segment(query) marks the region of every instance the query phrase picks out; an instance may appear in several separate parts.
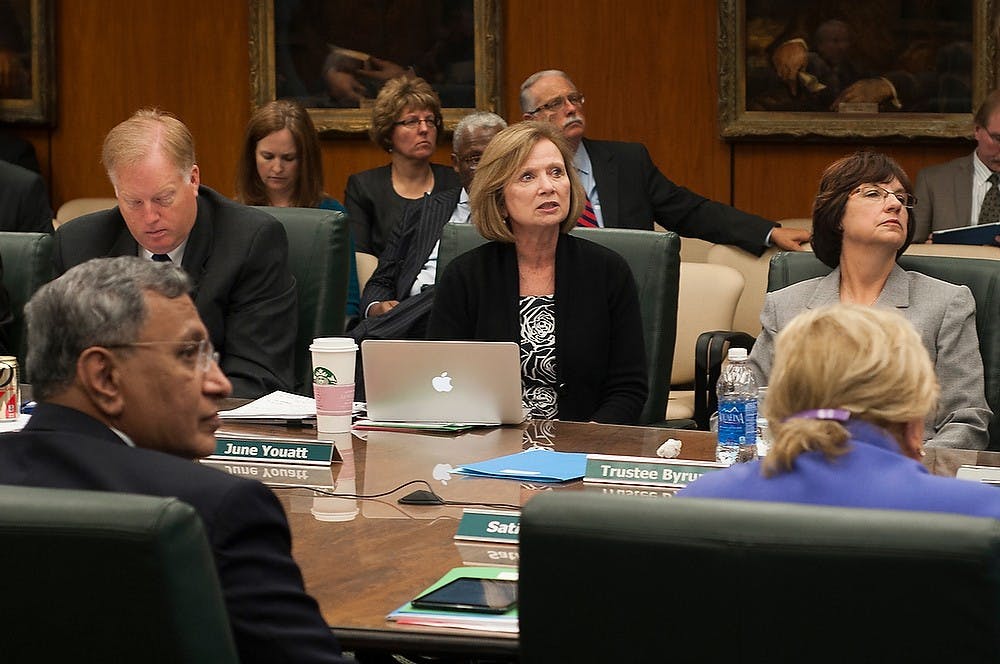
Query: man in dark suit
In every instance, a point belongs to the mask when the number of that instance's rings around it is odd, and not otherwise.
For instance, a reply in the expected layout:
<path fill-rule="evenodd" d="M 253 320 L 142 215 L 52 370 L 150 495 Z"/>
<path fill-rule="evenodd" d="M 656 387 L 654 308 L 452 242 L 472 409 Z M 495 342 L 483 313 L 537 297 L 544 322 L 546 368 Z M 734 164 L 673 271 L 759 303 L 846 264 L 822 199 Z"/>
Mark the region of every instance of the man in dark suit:
<path fill-rule="evenodd" d="M 262 484 L 199 465 L 191 460 L 214 452 L 219 402 L 229 394 L 230 384 L 219 367 L 207 332 L 188 293 L 192 283 L 182 269 L 129 256 L 86 262 L 39 289 L 25 308 L 29 352 L 26 360 L 38 406 L 23 431 L 0 435 L 0 483 L 18 485 L 174 496 L 192 505 L 202 518 L 214 556 L 234 638 L 242 662 L 341 662 L 340 649 L 314 600 L 305 592 L 300 570 L 291 556 L 289 526 L 275 494 Z"/>
<path fill-rule="evenodd" d="M 0 160 L 0 231 L 53 233 L 53 216 L 45 183 L 40 175 L 20 166 Z"/>
<path fill-rule="evenodd" d="M 974 116 L 975 125 L 974 136 L 977 144 L 973 153 L 945 163 L 927 167 L 921 170 L 916 178 L 915 191 L 918 203 L 913 210 L 915 228 L 914 241 L 921 242 L 927 240 L 932 232 L 973 225 L 1000 222 L 996 200 L 1000 200 L 1000 140 L 1000 90 L 994 90 L 988 94 Z M 994 201 L 993 205 L 986 204 L 991 197 Z"/>
<path fill-rule="evenodd" d="M 565 73 L 557 70 L 544 70 L 531 75 L 521 86 L 520 101 L 524 118 L 551 122 L 559 127 L 576 156 L 574 162 L 593 210 L 597 226 L 652 230 L 654 222 L 685 237 L 695 237 L 714 243 L 734 245 L 760 256 L 767 247 L 774 245 L 786 250 L 798 250 L 810 237 L 809 231 L 783 228 L 765 219 L 707 199 L 668 180 L 653 163 L 647 150 L 642 144 L 611 141 L 598 141 L 584 138 L 586 121 L 583 111 L 584 97 Z"/>
<path fill-rule="evenodd" d="M 295 281 L 288 268 L 288 243 L 284 227 L 271 216 L 229 200 L 201 184 L 191 133 L 177 118 L 157 110 L 142 110 L 114 128 L 105 139 L 101 160 L 116 191 L 119 207 L 87 215 L 61 226 L 55 236 L 54 267 L 57 276 L 73 266 L 95 257 L 135 255 L 156 261 L 173 261 L 182 265 L 194 282 L 194 302 L 221 356 L 221 368 L 232 383 L 235 397 L 257 397 L 275 390 L 290 390 L 294 383 L 293 366 L 297 316 Z"/>

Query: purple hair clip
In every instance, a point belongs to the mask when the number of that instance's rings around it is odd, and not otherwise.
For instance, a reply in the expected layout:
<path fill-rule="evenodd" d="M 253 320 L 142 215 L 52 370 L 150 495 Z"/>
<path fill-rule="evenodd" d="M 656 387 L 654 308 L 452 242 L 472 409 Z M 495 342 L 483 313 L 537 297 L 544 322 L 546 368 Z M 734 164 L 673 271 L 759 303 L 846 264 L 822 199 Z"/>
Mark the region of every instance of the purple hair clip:
<path fill-rule="evenodd" d="M 849 420 L 851 416 L 850 410 L 842 409 L 813 409 L 796 413 L 786 417 L 783 421 L 794 419 L 835 420 L 836 421 L 845 422 Z"/>

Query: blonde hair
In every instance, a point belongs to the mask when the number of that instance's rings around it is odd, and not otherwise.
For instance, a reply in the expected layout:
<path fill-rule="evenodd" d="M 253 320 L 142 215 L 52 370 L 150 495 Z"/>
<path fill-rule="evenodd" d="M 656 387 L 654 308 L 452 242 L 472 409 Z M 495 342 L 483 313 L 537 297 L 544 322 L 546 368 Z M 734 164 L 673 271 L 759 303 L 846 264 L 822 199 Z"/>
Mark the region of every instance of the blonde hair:
<path fill-rule="evenodd" d="M 155 108 L 144 108 L 137 111 L 128 119 L 115 126 L 105 137 L 102 150 L 102 163 L 111 181 L 115 185 L 115 172 L 124 167 L 131 167 L 149 157 L 158 149 L 174 164 L 184 179 L 188 177 L 196 162 L 194 140 L 189 130 L 176 116 Z"/>
<path fill-rule="evenodd" d="M 895 432 L 904 424 L 924 417 L 936 404 L 939 388 L 933 366 L 919 336 L 910 323 L 895 312 L 848 304 L 838 304 L 805 312 L 795 317 L 777 337 L 774 354 L 775 362 L 763 409 L 772 433 L 771 449 L 764 463 L 764 472 L 768 475 L 790 470 L 796 457 L 803 452 L 818 450 L 830 459 L 847 451 L 848 432 L 839 421 L 788 417 L 811 409 L 843 409 L 849 411 L 852 419 L 863 420 Z"/>
<path fill-rule="evenodd" d="M 566 173 L 571 182 L 569 212 L 559 231 L 566 234 L 575 226 L 584 206 L 585 195 L 578 175 L 573 165 L 573 154 L 569 149 L 560 131 L 549 122 L 523 121 L 512 125 L 497 133 L 487 146 L 481 158 L 469 192 L 471 218 L 482 236 L 490 240 L 505 242 L 515 242 L 509 225 L 501 211 L 504 207 L 504 188 L 515 176 L 536 144 L 542 140 L 548 140 L 557 147 L 564 161 Z"/>

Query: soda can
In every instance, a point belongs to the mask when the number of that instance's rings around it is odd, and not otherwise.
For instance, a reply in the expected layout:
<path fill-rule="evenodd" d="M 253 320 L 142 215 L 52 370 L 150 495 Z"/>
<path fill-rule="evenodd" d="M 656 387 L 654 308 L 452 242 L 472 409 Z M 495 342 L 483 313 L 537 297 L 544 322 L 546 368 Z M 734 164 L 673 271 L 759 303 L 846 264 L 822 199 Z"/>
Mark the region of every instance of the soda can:
<path fill-rule="evenodd" d="M 19 414 L 20 396 L 18 373 L 18 364 L 16 356 L 0 356 L 0 421 L 16 420 Z"/>

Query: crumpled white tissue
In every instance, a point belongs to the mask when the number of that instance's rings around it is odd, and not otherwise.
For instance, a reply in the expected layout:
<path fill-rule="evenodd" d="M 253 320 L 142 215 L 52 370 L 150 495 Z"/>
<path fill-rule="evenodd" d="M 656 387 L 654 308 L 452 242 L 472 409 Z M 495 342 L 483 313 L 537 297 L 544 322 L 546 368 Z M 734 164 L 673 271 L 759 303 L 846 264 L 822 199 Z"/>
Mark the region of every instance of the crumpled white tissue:
<path fill-rule="evenodd" d="M 658 447 L 656 452 L 657 456 L 664 458 L 676 458 L 680 454 L 682 443 L 680 440 L 670 438 Z"/>

